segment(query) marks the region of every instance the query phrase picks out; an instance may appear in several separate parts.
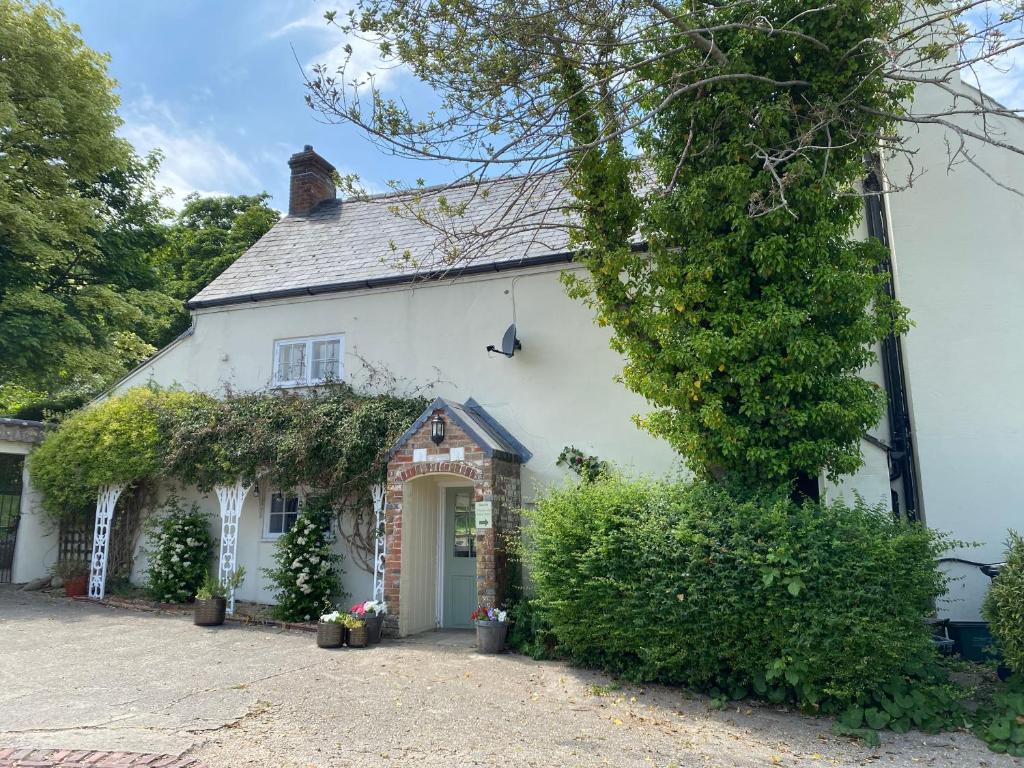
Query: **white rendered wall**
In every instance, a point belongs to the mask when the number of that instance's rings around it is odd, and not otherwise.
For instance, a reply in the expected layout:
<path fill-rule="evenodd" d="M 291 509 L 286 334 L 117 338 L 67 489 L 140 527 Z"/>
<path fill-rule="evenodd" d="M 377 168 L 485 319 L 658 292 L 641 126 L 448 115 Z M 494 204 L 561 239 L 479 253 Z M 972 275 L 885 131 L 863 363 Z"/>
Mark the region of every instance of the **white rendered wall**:
<path fill-rule="evenodd" d="M 264 516 L 267 510 L 270 488 L 266 482 L 261 482 L 259 494 L 248 493 L 243 506 L 239 524 L 237 563 L 246 569 L 245 581 L 236 592 L 236 599 L 266 604 L 273 603 L 274 586 L 264 575 L 263 569 L 274 567 L 273 555 L 277 544 L 276 540 L 264 537 Z M 341 601 L 341 607 L 346 609 L 354 602 L 372 599 L 373 575 L 359 566 L 345 542 L 339 538 L 333 549 L 344 558 L 341 563 L 343 590 L 349 595 Z M 209 518 L 211 536 L 216 543 L 220 538 L 221 527 L 219 505 L 215 493 L 205 494 L 194 488 L 164 486 L 158 491 L 161 503 L 173 492 L 187 510 L 193 503 Z M 145 585 L 148 565 L 146 553 L 149 543 L 145 533 L 140 540 L 133 563 L 132 582 L 139 585 Z M 219 548 L 215 546 L 210 563 L 211 572 L 215 572 Z"/>
<path fill-rule="evenodd" d="M 977 561 L 1000 561 L 1008 528 L 1024 529 L 1024 499 L 1018 477 L 1024 462 L 1024 249 L 1024 199 L 1002 189 L 976 169 L 962 163 L 952 174 L 946 172 L 946 147 L 940 127 L 928 126 L 905 131 L 917 153 L 913 164 L 924 173 L 909 190 L 891 195 L 889 202 L 898 298 L 910 308 L 914 328 L 904 337 L 903 344 L 921 480 L 922 508 L 927 524 L 980 547 L 957 548 L 949 554 Z M 980 620 L 978 609 L 989 582 L 975 567 L 951 564 L 946 567 L 954 577 L 948 602 L 942 605 L 942 614 L 956 620 Z M 976 159 L 1001 181 L 1024 190 L 1024 159 L 1002 150 L 978 148 Z M 995 123 L 1003 141 L 1024 147 L 1024 123 L 1011 120 Z M 933 90 L 918 93 L 924 106 L 941 105 L 946 98 Z M 892 177 L 901 179 L 906 167 L 893 162 Z"/>
<path fill-rule="evenodd" d="M 11 579 L 13 583 L 24 583 L 47 575 L 57 559 L 58 547 L 57 526 L 43 513 L 40 494 L 31 486 L 27 461 L 23 470 L 20 518 L 16 541 Z M 0 453 L 26 456 L 35 445 L 18 441 L 0 440 Z"/>
<path fill-rule="evenodd" d="M 367 376 L 362 360 L 391 372 L 410 389 L 426 386 L 425 394 L 463 401 L 473 397 L 534 454 L 523 470 L 524 500 L 532 500 L 546 484 L 561 482 L 567 473 L 554 462 L 566 444 L 611 460 L 630 471 L 660 475 L 679 467 L 678 458 L 667 444 L 639 431 L 630 418 L 646 410 L 645 403 L 615 380 L 623 365 L 620 357 L 609 348 L 609 332 L 595 327 L 589 309 L 565 295 L 557 269 L 551 268 L 396 287 L 198 311 L 194 334 L 170 348 L 119 385 L 120 390 L 150 382 L 218 393 L 226 387 L 244 391 L 266 389 L 271 379 L 274 339 L 337 333 L 345 333 L 345 378 L 359 389 Z M 513 290 L 522 349 L 511 359 L 485 352 L 487 344 L 498 344 L 513 315 Z"/>

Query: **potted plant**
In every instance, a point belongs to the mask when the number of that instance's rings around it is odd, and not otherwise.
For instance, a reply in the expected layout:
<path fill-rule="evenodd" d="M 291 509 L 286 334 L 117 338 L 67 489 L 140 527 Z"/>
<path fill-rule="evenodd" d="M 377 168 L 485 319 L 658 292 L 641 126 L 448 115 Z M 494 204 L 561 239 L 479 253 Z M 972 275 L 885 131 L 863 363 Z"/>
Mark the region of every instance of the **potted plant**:
<path fill-rule="evenodd" d="M 224 624 L 226 608 L 226 596 L 229 591 L 238 587 L 244 578 L 244 568 L 238 567 L 223 584 L 216 578 L 208 574 L 202 587 L 197 591 L 194 606 L 194 624 L 198 626 L 218 626 Z"/>
<path fill-rule="evenodd" d="M 90 563 L 82 561 L 62 561 L 55 564 L 52 569 L 53 575 L 62 580 L 66 597 L 79 597 L 87 594 L 90 569 Z"/>
<path fill-rule="evenodd" d="M 480 606 L 470 615 L 476 626 L 478 652 L 486 654 L 500 653 L 504 650 L 508 627 L 507 612 L 497 608 Z"/>
<path fill-rule="evenodd" d="M 337 610 L 330 613 L 321 615 L 318 623 L 316 641 L 317 646 L 321 648 L 336 648 L 343 645 L 347 635 L 347 629 L 344 615 Z"/>
<path fill-rule="evenodd" d="M 384 618 L 387 613 L 387 603 L 382 601 L 372 600 L 354 604 L 350 610 L 350 614 L 356 618 L 363 620 L 366 624 L 369 643 L 379 643 L 381 639 Z"/>
<path fill-rule="evenodd" d="M 347 642 L 349 647 L 356 648 L 366 647 L 369 641 L 366 621 L 347 614 L 343 620 L 348 632 Z"/>

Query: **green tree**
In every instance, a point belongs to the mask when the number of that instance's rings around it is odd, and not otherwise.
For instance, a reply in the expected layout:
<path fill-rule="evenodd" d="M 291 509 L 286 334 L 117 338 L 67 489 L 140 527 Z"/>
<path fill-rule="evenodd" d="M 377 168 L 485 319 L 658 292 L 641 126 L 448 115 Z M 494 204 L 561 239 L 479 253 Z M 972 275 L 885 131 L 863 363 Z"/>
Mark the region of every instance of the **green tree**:
<path fill-rule="evenodd" d="M 129 144 L 116 136 L 118 100 L 106 71 L 107 58 L 86 47 L 76 28 L 51 6 L 0 0 L 0 187 L 0 382 L 43 393 L 70 388 L 91 391 L 154 351 L 152 344 L 173 316 L 178 303 L 158 290 L 157 274 L 147 264 L 144 252 L 158 240 L 160 208 L 152 180 L 158 157 L 136 158 Z"/>
<path fill-rule="evenodd" d="M 195 193 L 187 197 L 184 205 L 167 235 L 165 244 L 155 253 L 154 260 L 162 277 L 166 290 L 176 297 L 186 301 L 198 293 L 261 237 L 278 221 L 280 214 L 266 204 L 270 196 L 266 192 L 255 195 L 201 197 Z"/>
<path fill-rule="evenodd" d="M 626 359 L 624 382 L 656 408 L 641 424 L 671 442 L 696 472 L 756 487 L 775 487 L 801 474 L 850 473 L 860 464 L 859 439 L 882 415 L 884 393 L 858 376 L 878 339 L 908 327 L 904 310 L 884 293 L 886 256 L 879 244 L 850 242 L 862 209 L 857 185 L 878 168 L 874 156 L 914 151 L 896 138 L 899 122 L 942 125 L 951 133 L 950 163 L 971 162 L 980 143 L 1016 152 L 992 124 L 959 119 L 964 114 L 1005 117 L 1013 113 L 956 86 L 961 71 L 991 63 L 1020 44 L 1024 7 L 1004 3 L 1002 15 L 979 16 L 977 0 L 942 4 L 934 0 L 735 0 L 718 4 L 652 0 L 361 0 L 345 19 L 326 13 L 346 34 L 375 40 L 384 59 L 407 66 L 434 93 L 422 115 L 378 89 L 365 73 L 317 66 L 307 81 L 309 105 L 327 120 L 354 124 L 390 153 L 456 163 L 462 182 L 503 177 L 519 185 L 500 223 L 466 216 L 442 194 L 425 198 L 408 189 L 406 211 L 443 231 L 447 257 L 474 258 L 519 227 L 568 229 L 586 276 L 569 280 L 570 293 L 591 303 Z M 573 195 L 553 203 L 549 172 L 558 171 Z M 923 86 L 945 95 L 946 103 L 928 112 L 930 101 L 911 98 Z M 902 180 L 888 176 L 890 190 Z"/>

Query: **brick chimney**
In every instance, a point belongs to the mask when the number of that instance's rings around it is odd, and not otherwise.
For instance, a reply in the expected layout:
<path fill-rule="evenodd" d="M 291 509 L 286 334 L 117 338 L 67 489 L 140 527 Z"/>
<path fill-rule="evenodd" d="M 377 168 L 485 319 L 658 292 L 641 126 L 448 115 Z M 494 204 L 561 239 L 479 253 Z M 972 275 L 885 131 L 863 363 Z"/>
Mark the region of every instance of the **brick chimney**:
<path fill-rule="evenodd" d="M 288 215 L 293 216 L 306 216 L 321 202 L 336 199 L 336 190 L 333 179 L 334 167 L 312 149 L 312 145 L 305 145 L 303 151 L 292 155 L 289 161 L 291 173 Z"/>

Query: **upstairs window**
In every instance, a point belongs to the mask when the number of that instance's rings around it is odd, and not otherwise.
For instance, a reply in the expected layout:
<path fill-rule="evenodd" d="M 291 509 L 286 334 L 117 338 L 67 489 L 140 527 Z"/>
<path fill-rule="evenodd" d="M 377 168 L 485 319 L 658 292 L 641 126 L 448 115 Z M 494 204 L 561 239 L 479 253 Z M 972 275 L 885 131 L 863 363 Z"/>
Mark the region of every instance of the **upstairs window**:
<path fill-rule="evenodd" d="M 273 384 L 278 387 L 301 386 L 308 386 L 343 380 L 344 335 L 339 335 L 281 340 L 276 341 L 274 347 L 274 371 Z"/>

